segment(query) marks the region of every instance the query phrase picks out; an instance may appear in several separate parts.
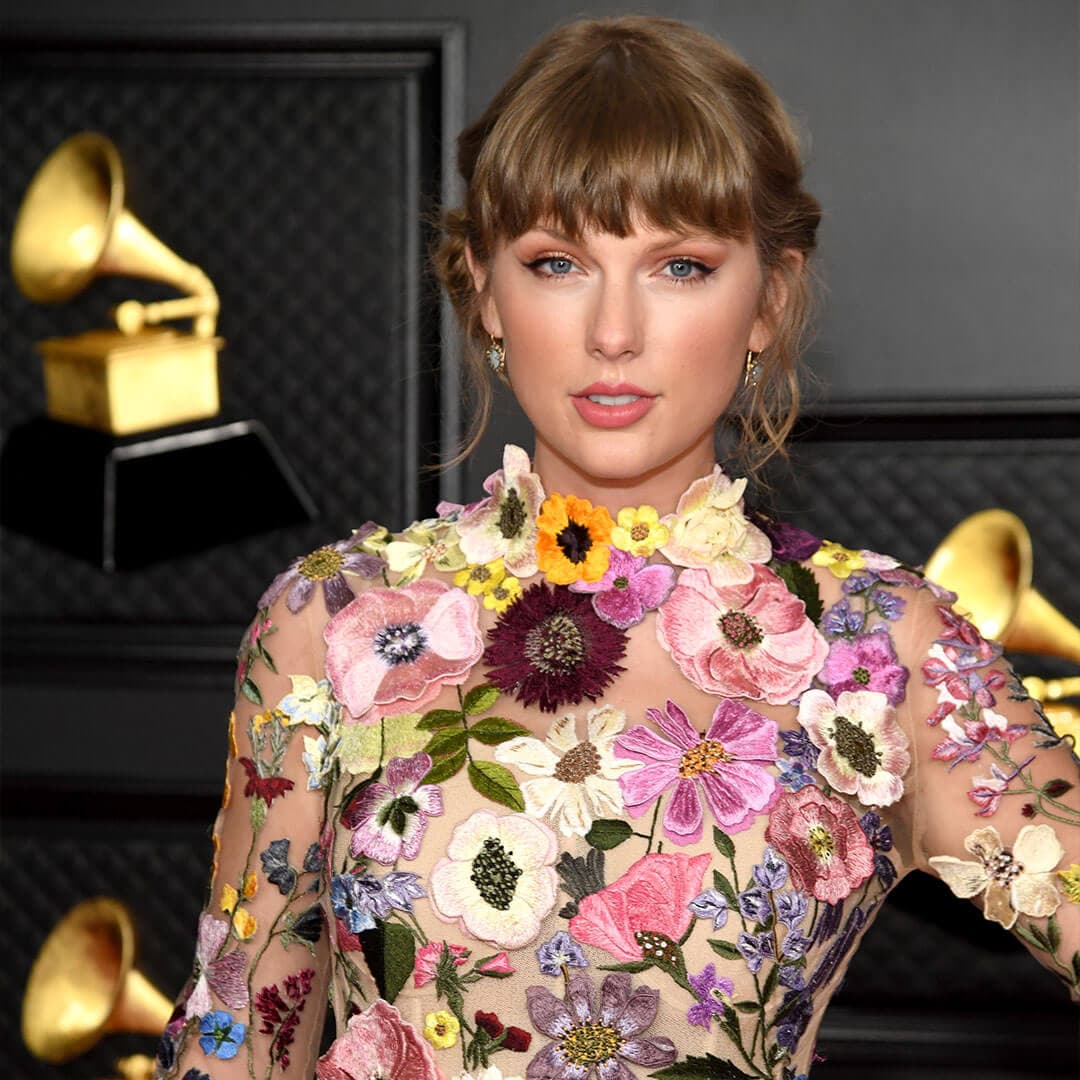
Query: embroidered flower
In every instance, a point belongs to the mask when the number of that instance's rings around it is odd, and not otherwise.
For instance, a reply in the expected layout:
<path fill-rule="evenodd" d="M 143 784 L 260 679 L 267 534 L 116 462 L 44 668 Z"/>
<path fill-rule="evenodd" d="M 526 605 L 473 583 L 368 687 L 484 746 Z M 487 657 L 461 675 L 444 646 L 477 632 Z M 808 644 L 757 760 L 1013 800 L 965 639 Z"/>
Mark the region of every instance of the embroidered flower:
<path fill-rule="evenodd" d="M 811 556 L 821 546 L 821 540 L 810 532 L 786 522 L 775 520 L 758 510 L 750 510 L 747 514 L 748 519 L 764 532 L 770 541 L 773 559 L 780 562 L 801 561 Z"/>
<path fill-rule="evenodd" d="M 537 704 L 542 711 L 555 712 L 561 705 L 578 703 L 585 698 L 595 701 L 623 669 L 617 662 L 626 653 L 625 633 L 596 616 L 589 598 L 537 582 L 501 615 L 488 633 L 489 644 L 484 654 L 488 680 L 526 706 Z"/>
<path fill-rule="evenodd" d="M 235 1021 L 230 1013 L 219 1010 L 208 1012 L 200 1020 L 199 1029 L 201 1033 L 199 1045 L 203 1052 L 209 1056 L 229 1061 L 236 1056 L 243 1042 L 247 1025 Z"/>
<path fill-rule="evenodd" d="M 518 948 L 532 941 L 539 932 L 540 924 L 555 905 L 557 896 L 557 875 L 552 866 L 558 854 L 557 836 L 545 825 L 523 814 L 513 813 L 499 816 L 487 810 L 478 810 L 454 828 L 446 853 L 434 866 L 429 879 L 431 901 L 436 914 L 447 922 L 456 922 L 472 936 L 504 948 Z"/>
<path fill-rule="evenodd" d="M 1080 863 L 1073 862 L 1067 869 L 1056 872 L 1060 887 L 1069 903 L 1080 904 Z"/>
<path fill-rule="evenodd" d="M 334 700 L 329 680 L 325 679 L 318 681 L 307 675 L 289 675 L 292 688 L 279 702 L 276 708 L 282 716 L 282 723 L 289 727 L 304 724 L 316 727 L 327 728 L 334 722 L 338 709 L 338 703 Z"/>
<path fill-rule="evenodd" d="M 830 541 L 824 541 L 818 551 L 813 554 L 811 558 L 813 565 L 825 567 L 837 578 L 842 580 L 846 579 L 856 570 L 864 568 L 867 564 L 861 552 Z"/>
<path fill-rule="evenodd" d="M 697 919 L 712 919 L 713 929 L 720 929 L 726 924 L 728 916 L 728 902 L 722 893 L 715 889 L 707 889 L 690 901 L 687 906 Z"/>
<path fill-rule="evenodd" d="M 893 843 L 890 825 L 883 824 L 879 814 L 874 811 L 868 811 L 860 817 L 859 824 L 874 851 L 874 861 L 875 873 L 886 889 L 892 885 L 897 876 L 896 869 L 886 853 L 892 850 Z"/>
<path fill-rule="evenodd" d="M 701 891 L 702 878 L 711 861 L 709 853 L 691 857 L 679 853 L 649 853 L 637 860 L 613 883 L 580 899 L 578 913 L 569 920 L 569 931 L 578 942 L 600 947 L 620 961 L 638 961 L 642 959 L 642 937 L 652 932 L 661 932 L 672 940 L 680 939 L 693 919 L 688 905 Z"/>
<path fill-rule="evenodd" d="M 342 815 L 342 823 L 353 832 L 349 853 L 356 857 L 364 855 L 386 865 L 395 863 L 399 858 L 414 859 L 417 855 L 430 817 L 443 814 L 442 792 L 437 785 L 423 784 L 423 779 L 432 766 L 432 758 L 422 751 L 406 759 L 394 758 L 387 765 L 383 780 L 368 784 L 351 801 Z"/>
<path fill-rule="evenodd" d="M 483 594 L 482 601 L 485 608 L 501 614 L 521 596 L 522 590 L 519 580 L 515 577 L 505 576 L 488 591 Z"/>
<path fill-rule="evenodd" d="M 937 724 L 958 710 L 965 711 L 970 718 L 979 708 L 990 711 L 995 702 L 994 691 L 1002 689 L 1008 684 L 1005 674 L 997 669 L 986 670 L 989 665 L 1000 656 L 1000 646 L 984 641 L 980 636 L 978 646 L 971 647 L 939 640 L 928 650 L 927 659 L 922 666 L 925 683 L 937 689 L 938 705 L 927 721 L 931 724 Z M 1004 718 L 993 712 L 992 726 L 1002 729 L 1006 726 Z"/>
<path fill-rule="evenodd" d="M 415 954 L 413 975 L 414 987 L 420 988 L 434 981 L 436 977 L 438 964 L 444 952 L 449 953 L 453 966 L 460 966 L 466 963 L 471 951 L 464 946 L 440 941 L 431 941 L 418 948 Z"/>
<path fill-rule="evenodd" d="M 859 633 L 863 627 L 865 620 L 864 612 L 856 608 L 852 608 L 850 601 L 847 597 L 842 597 L 839 601 L 826 610 L 822 618 L 821 625 L 822 631 L 829 637 L 845 637 L 849 638 Z"/>
<path fill-rule="evenodd" d="M 399 589 L 373 588 L 330 620 L 323 633 L 328 647 L 325 666 L 337 699 L 344 704 L 353 719 L 371 723 L 406 707 L 418 711 L 436 699 L 442 687 L 463 684 L 482 652 L 477 600 L 443 582 L 423 580 Z"/>
<path fill-rule="evenodd" d="M 317 1062 L 316 1073 L 318 1080 L 369 1080 L 373 1077 L 392 1078 L 396 1080 L 440 1080 L 440 1073 L 435 1064 L 431 1049 L 412 1025 L 405 1021 L 395 1007 L 382 1000 L 376 1000 L 364 1011 L 350 1018 L 346 1030 Z"/>
<path fill-rule="evenodd" d="M 595 1007 L 593 986 L 588 974 L 575 971 L 568 979 L 564 1001 L 560 1001 L 544 986 L 531 986 L 526 989 L 527 1007 L 532 1024 L 538 1031 L 552 1039 L 530 1062 L 526 1076 L 538 1080 L 585 1080 L 595 1074 L 603 1080 L 634 1075 L 621 1061 L 625 1060 L 648 1070 L 671 1064 L 677 1056 L 674 1044 L 666 1037 L 641 1035 L 655 1020 L 659 1001 L 659 991 L 643 986 L 633 990 L 631 976 L 624 972 L 609 973 L 602 981 L 600 1009 Z"/>
<path fill-rule="evenodd" d="M 368 522 L 346 539 L 318 549 L 296 560 L 281 574 L 277 576 L 262 596 L 257 605 L 260 610 L 270 607 L 287 589 L 286 607 L 295 615 L 308 604 L 320 583 L 328 613 L 333 616 L 356 597 L 344 574 L 350 573 L 368 579 L 377 577 L 382 572 L 383 562 L 377 556 L 358 549 L 362 540 L 376 529 L 375 523 Z"/>
<path fill-rule="evenodd" d="M 269 809 L 275 799 L 283 796 L 295 786 L 291 779 L 272 774 L 276 770 L 274 764 L 259 759 L 255 761 L 245 756 L 237 759 L 247 776 L 243 794 L 247 797 L 256 797 L 263 800 Z"/>
<path fill-rule="evenodd" d="M 634 508 L 629 506 L 619 510 L 616 519 L 616 524 L 611 533 L 611 542 L 614 547 L 637 557 L 648 557 L 668 543 L 670 536 L 669 528 L 660 522 L 657 510 L 648 504 Z"/>
<path fill-rule="evenodd" d="M 456 573 L 453 578 L 454 584 L 465 589 L 472 595 L 483 595 L 500 582 L 506 575 L 502 558 L 486 563 L 472 563 Z"/>
<path fill-rule="evenodd" d="M 536 558 L 537 518 L 545 495 L 539 479 L 531 470 L 528 455 L 519 447 L 508 445 L 504 449 L 503 468 L 487 478 L 483 486 L 491 497 L 462 511 L 457 522 L 461 550 L 471 563 L 487 563 L 501 557 L 509 573 L 520 578 L 532 576 L 537 570 Z"/>
<path fill-rule="evenodd" d="M 699 1001 L 687 1011 L 687 1019 L 689 1023 L 709 1029 L 712 1019 L 722 1020 L 735 992 L 732 980 L 716 975 L 715 963 L 710 963 L 697 975 L 688 975 L 688 982 Z"/>
<path fill-rule="evenodd" d="M 821 749 L 816 768 L 833 788 L 846 794 L 855 794 L 863 804 L 881 806 L 890 805 L 903 797 L 903 778 L 910 765 L 908 740 L 896 719 L 895 712 L 883 693 L 868 691 L 843 691 L 835 700 L 822 690 L 809 690 L 801 697 L 798 719 L 815 745 Z"/>
<path fill-rule="evenodd" d="M 696 480 L 680 498 L 674 514 L 665 516 L 662 520 L 672 533 L 669 542 L 660 549 L 670 562 L 680 566 L 704 568 L 717 588 L 747 583 L 754 577 L 754 565 L 768 562 L 773 553 L 767 536 L 744 515 L 742 498 L 747 482 L 744 477 L 732 482 L 717 464 L 709 476 Z"/>
<path fill-rule="evenodd" d="M 898 664 L 890 635 L 884 631 L 858 635 L 850 640 L 833 641 L 819 677 L 834 697 L 841 692 L 866 690 L 880 692 L 886 696 L 890 704 L 896 705 L 903 699 L 909 674 L 907 668 Z"/>
<path fill-rule="evenodd" d="M 675 583 L 675 572 L 672 566 L 664 564 L 647 565 L 645 559 L 612 547 L 608 569 L 600 579 L 594 582 L 573 582 L 569 587 L 571 591 L 592 594 L 594 611 L 604 620 L 621 629 L 626 629 L 642 621 L 646 612 L 657 608 L 666 600 Z"/>
<path fill-rule="evenodd" d="M 513 974 L 516 970 L 510 960 L 508 955 L 504 950 L 478 962 L 475 969 L 477 973 L 493 977 L 501 977 Z"/>
<path fill-rule="evenodd" d="M 818 900 L 832 904 L 839 903 L 874 872 L 873 851 L 851 807 L 839 798 L 828 798 L 814 786 L 795 793 L 783 793 L 773 810 L 766 831 L 766 838 L 787 861 L 793 883 L 798 890 L 812 893 Z"/>
<path fill-rule="evenodd" d="M 513 1026 L 508 1027 L 504 1026 L 495 1013 L 478 1010 L 473 1014 L 477 1027 L 483 1030 L 493 1039 L 503 1038 L 498 1048 L 518 1052 L 525 1052 L 531 1044 L 532 1034 L 519 1027 Z"/>
<path fill-rule="evenodd" d="M 461 1024 L 453 1014 L 445 1010 L 439 1010 L 427 1013 L 425 1017 L 424 1036 L 436 1049 L 445 1049 L 456 1044 Z"/>
<path fill-rule="evenodd" d="M 535 818 L 547 818 L 565 836 L 586 834 L 597 816 L 621 814 L 623 805 L 617 777 L 635 764 L 632 760 L 615 761 L 612 743 L 625 724 L 625 714 L 609 706 L 589 710 L 587 717 L 587 739 L 577 739 L 575 714 L 566 714 L 551 722 L 545 743 L 530 736 L 519 736 L 497 746 L 493 753 L 497 760 L 539 778 L 521 784 L 526 813 Z"/>
<path fill-rule="evenodd" d="M 244 908 L 240 904 L 241 895 L 234 886 L 229 883 L 225 883 L 222 888 L 222 893 L 219 906 L 222 911 L 231 916 L 233 932 L 239 940 L 248 940 L 253 936 L 257 928 L 257 920 Z M 249 899 L 255 894 L 255 880 L 253 872 L 245 882 L 245 887 L 243 893 L 244 898 Z"/>
<path fill-rule="evenodd" d="M 657 637 L 687 677 L 700 689 L 729 698 L 747 697 L 773 704 L 786 704 L 808 687 L 828 653 L 828 645 L 805 613 L 805 605 L 768 569 L 757 565 L 749 582 L 717 589 L 706 570 L 685 569 L 666 603 L 660 608 L 657 618 Z"/>
<path fill-rule="evenodd" d="M 245 1009 L 249 1002 L 248 988 L 243 973 L 247 958 L 239 949 L 219 956 L 229 932 L 229 922 L 216 918 L 208 912 L 203 912 L 199 918 L 195 961 L 198 974 L 195 985 L 185 1005 L 184 1017 L 188 1018 L 211 1012 L 211 990 L 231 1009 Z"/>
<path fill-rule="evenodd" d="M 321 790 L 332 775 L 336 761 L 336 756 L 340 741 L 340 727 L 334 731 L 329 740 L 324 734 L 315 739 L 305 735 L 303 739 L 305 749 L 302 755 L 302 761 L 308 774 L 307 790 Z"/>
<path fill-rule="evenodd" d="M 535 950 L 540 972 L 552 976 L 562 975 L 564 967 L 573 967 L 583 968 L 589 965 L 583 950 L 567 931 L 561 930 Z"/>
<path fill-rule="evenodd" d="M 336 760 L 344 771 L 354 776 L 369 776 L 381 762 L 397 757 L 408 758 L 423 748 L 431 738 L 431 733 L 418 727 L 423 713 L 408 713 L 385 718 L 375 724 L 342 724 L 335 733 L 338 739 Z"/>
<path fill-rule="evenodd" d="M 429 566 L 442 571 L 457 571 L 465 565 L 466 559 L 459 546 L 459 537 L 456 527 L 453 523 L 435 518 L 416 522 L 401 534 L 401 538 L 387 543 L 384 550 L 387 567 L 393 572 L 400 575 L 396 583 L 397 587 L 410 584 L 421 578 Z"/>
<path fill-rule="evenodd" d="M 632 818 L 643 815 L 665 789 L 675 787 L 664 810 L 663 833 L 677 844 L 695 843 L 701 838 L 704 818 L 702 795 L 714 820 L 730 833 L 748 829 L 756 815 L 769 811 L 780 793 L 775 778 L 766 768 L 776 760 L 777 724 L 739 702 L 724 699 L 717 707 L 704 737 L 692 726 L 684 710 L 669 699 L 663 712 L 650 708 L 645 713 L 667 738 L 639 724 L 616 739 L 615 744 L 620 753 L 642 762 L 643 766 L 618 777 L 625 805 Z"/>
<path fill-rule="evenodd" d="M 295 1040 L 295 1035 L 308 996 L 311 992 L 315 971 L 311 968 L 304 968 L 294 974 L 287 975 L 282 981 L 284 996 L 276 983 L 265 985 L 256 994 L 254 1005 L 262 1021 L 259 1032 L 271 1036 L 269 1052 L 271 1062 L 280 1064 L 283 1072 L 290 1066 L 290 1048 Z"/>
<path fill-rule="evenodd" d="M 961 860 L 951 856 L 934 856 L 928 860 L 956 896 L 967 899 L 984 892 L 984 917 L 1010 929 L 1020 913 L 1037 918 L 1052 916 L 1062 899 L 1055 884 L 1053 871 L 1064 855 L 1064 849 L 1050 825 L 1036 825 L 1026 825 L 1020 830 L 1011 851 L 1005 848 L 996 827 L 985 826 L 973 831 L 964 841 L 965 849 L 977 858 L 975 862 Z"/>
<path fill-rule="evenodd" d="M 594 507 L 588 500 L 551 494 L 544 502 L 537 520 L 537 565 L 551 583 L 564 585 L 580 580 L 588 582 L 601 579 L 608 567 L 613 522 L 605 506 Z"/>

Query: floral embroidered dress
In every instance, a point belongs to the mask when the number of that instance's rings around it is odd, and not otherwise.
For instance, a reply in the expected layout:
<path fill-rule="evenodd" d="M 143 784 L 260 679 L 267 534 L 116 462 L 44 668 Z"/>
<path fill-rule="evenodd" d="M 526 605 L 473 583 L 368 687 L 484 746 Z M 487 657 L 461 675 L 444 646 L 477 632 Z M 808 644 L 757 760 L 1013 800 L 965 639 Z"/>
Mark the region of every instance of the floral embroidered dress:
<path fill-rule="evenodd" d="M 855 947 L 893 884 L 910 869 L 927 869 L 1015 934 L 1077 995 L 1080 982 L 1080 824 L 1076 761 L 990 643 L 950 606 L 953 597 L 892 558 L 827 542 L 744 510 L 743 486 L 718 469 L 694 483 L 668 516 L 646 505 L 609 512 L 571 495 L 545 494 L 522 449 L 509 447 L 482 500 L 392 534 L 372 524 L 297 561 L 269 587 L 241 649 L 225 796 L 216 827 L 210 902 L 199 922 L 194 971 L 159 1048 L 159 1075 L 189 1080 L 318 1076 L 322 1080 L 484 1078 L 631 1080 L 635 1077 L 797 1078 L 809 1073 L 817 1025 Z M 326 1001 L 333 1007 L 337 1038 L 318 1056 Z"/>

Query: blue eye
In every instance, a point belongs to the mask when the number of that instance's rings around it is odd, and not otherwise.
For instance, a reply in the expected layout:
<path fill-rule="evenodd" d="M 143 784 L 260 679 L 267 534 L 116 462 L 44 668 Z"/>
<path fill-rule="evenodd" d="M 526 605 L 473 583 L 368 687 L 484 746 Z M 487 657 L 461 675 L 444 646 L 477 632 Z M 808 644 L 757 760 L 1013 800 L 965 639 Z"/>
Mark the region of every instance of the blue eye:
<path fill-rule="evenodd" d="M 683 278 L 690 277 L 693 273 L 696 265 L 688 259 L 679 259 L 671 261 L 668 265 L 673 276 L 679 278 Z"/>
<path fill-rule="evenodd" d="M 573 269 L 573 264 L 569 259 L 561 257 L 556 257 L 545 260 L 551 272 L 557 275 L 564 275 L 570 273 Z"/>

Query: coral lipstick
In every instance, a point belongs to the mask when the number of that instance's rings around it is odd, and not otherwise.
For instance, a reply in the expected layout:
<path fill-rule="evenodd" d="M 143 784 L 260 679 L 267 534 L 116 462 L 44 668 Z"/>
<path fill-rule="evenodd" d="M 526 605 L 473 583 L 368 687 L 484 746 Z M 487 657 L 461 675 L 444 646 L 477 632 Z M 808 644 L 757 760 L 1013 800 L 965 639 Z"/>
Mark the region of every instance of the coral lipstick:
<path fill-rule="evenodd" d="M 572 395 L 573 404 L 581 417 L 592 426 L 611 429 L 626 427 L 640 419 L 650 410 L 655 400 L 655 396 L 632 384 L 613 384 L 595 383 Z"/>

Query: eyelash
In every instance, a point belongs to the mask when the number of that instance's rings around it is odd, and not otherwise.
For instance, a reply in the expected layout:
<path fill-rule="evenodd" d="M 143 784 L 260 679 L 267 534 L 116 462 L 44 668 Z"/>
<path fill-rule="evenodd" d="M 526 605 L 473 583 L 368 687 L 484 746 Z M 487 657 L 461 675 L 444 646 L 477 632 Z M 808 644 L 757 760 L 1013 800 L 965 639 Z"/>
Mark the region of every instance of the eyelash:
<path fill-rule="evenodd" d="M 668 267 L 676 263 L 688 263 L 696 273 L 694 277 L 670 277 L 671 282 L 678 286 L 696 285 L 703 283 L 718 268 L 709 266 L 699 260 L 688 257 L 674 257 L 667 260 L 664 266 Z M 565 261 L 575 265 L 574 261 L 569 255 L 558 253 L 542 256 L 526 264 L 527 268 L 545 279 L 553 279 L 570 276 L 566 274 L 556 274 L 542 268 L 545 264 L 555 261 Z"/>

